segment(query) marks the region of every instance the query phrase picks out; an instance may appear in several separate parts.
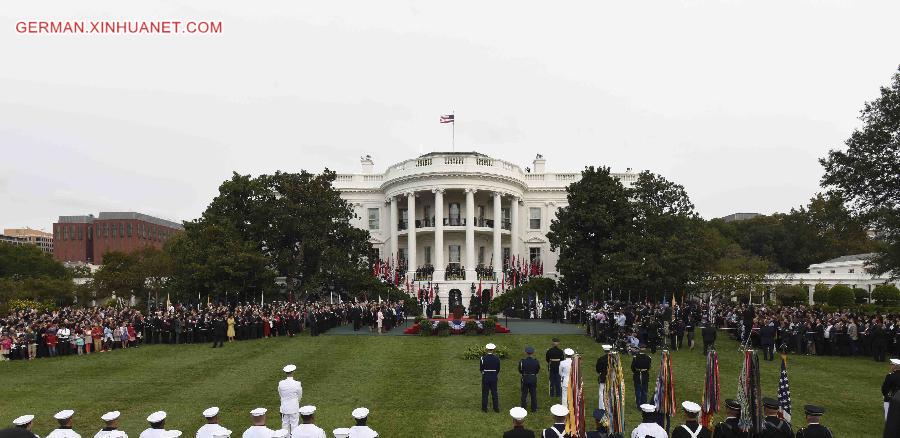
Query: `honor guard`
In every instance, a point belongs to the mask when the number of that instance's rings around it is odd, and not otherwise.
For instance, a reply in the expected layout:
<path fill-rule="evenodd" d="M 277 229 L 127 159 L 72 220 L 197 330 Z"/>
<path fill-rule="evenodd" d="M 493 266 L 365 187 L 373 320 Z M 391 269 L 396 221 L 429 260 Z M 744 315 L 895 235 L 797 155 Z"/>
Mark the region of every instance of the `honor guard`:
<path fill-rule="evenodd" d="M 593 412 L 593 417 L 595 421 L 596 425 L 596 430 L 586 432 L 586 438 L 609 438 L 609 421 L 607 417 L 605 409 L 595 409 Z"/>
<path fill-rule="evenodd" d="M 713 436 L 716 438 L 749 438 L 749 433 L 745 431 L 742 431 L 738 423 L 741 413 L 741 406 L 734 399 L 726 399 L 724 404 L 726 409 L 726 419 L 715 426 Z"/>
<path fill-rule="evenodd" d="M 139 435 L 139 438 L 163 438 L 165 420 L 167 415 L 165 411 L 158 411 L 149 415 L 146 419 L 150 426 Z"/>
<path fill-rule="evenodd" d="M 564 349 L 565 359 L 560 362 L 559 370 L 561 394 L 561 403 L 567 405 L 567 400 L 569 381 L 569 377 L 571 373 L 572 359 L 575 353 L 571 348 Z"/>
<path fill-rule="evenodd" d="M 500 368 L 500 360 L 497 356 L 493 354 L 496 347 L 493 343 L 489 343 L 485 346 L 486 352 L 481 358 L 480 363 L 480 370 L 482 377 L 482 411 L 487 413 L 488 393 L 490 392 L 492 400 L 493 410 L 499 413 L 499 401 L 497 385 Z"/>
<path fill-rule="evenodd" d="M 348 428 L 338 428 L 333 430 L 333 434 L 334 438 L 349 438 L 350 433 L 350 429 Z"/>
<path fill-rule="evenodd" d="M 80 435 L 72 430 L 72 418 L 74 414 L 74 410 L 64 410 L 55 414 L 53 418 L 57 420 L 59 427 L 48 434 L 46 438 L 81 438 Z"/>
<path fill-rule="evenodd" d="M 531 402 L 531 411 L 536 413 L 538 404 L 536 397 L 537 376 L 540 370 L 540 362 L 533 357 L 534 348 L 528 345 L 525 349 L 526 357 L 520 360 L 519 365 L 519 372 L 521 375 L 521 394 L 520 407 L 527 408 L 527 400 L 530 394 Z"/>
<path fill-rule="evenodd" d="M 218 438 L 231 435 L 231 431 L 219 425 L 219 407 L 211 407 L 201 412 L 207 423 L 199 428 L 196 434 L 196 438 Z"/>
<path fill-rule="evenodd" d="M 900 359 L 892 358 L 890 360 L 891 366 L 890 373 L 887 374 L 881 388 L 883 396 L 885 420 L 887 418 L 889 403 L 894 394 L 900 387 Z"/>
<path fill-rule="evenodd" d="M 17 417 L 13 421 L 13 425 L 17 428 L 23 429 L 27 431 L 32 434 L 36 438 L 40 438 L 37 434 L 32 433 L 32 426 L 34 418 L 34 415 L 28 414 Z"/>
<path fill-rule="evenodd" d="M 656 422 L 658 417 L 655 405 L 647 404 L 643 404 L 639 407 L 642 412 L 642 422 L 632 431 L 631 438 L 667 438 L 667 432 Z"/>
<path fill-rule="evenodd" d="M 534 431 L 525 429 L 524 424 L 524 420 L 528 413 L 526 409 L 522 407 L 513 407 L 509 412 L 513 420 L 513 428 L 510 430 L 503 433 L 503 438 L 535 438 Z"/>
<path fill-rule="evenodd" d="M 606 380 L 608 369 L 609 352 L 612 348 L 612 346 L 607 344 L 601 345 L 605 353 L 597 360 L 595 368 L 598 375 L 599 391 L 599 396 L 598 409 L 605 409 L 605 396 Z"/>
<path fill-rule="evenodd" d="M 631 365 L 631 369 L 633 373 L 633 380 L 635 391 L 636 404 L 640 409 L 640 406 L 646 403 L 649 381 L 649 371 L 652 361 L 649 355 L 645 354 L 646 346 L 642 345 L 638 354 L 633 357 Z"/>
<path fill-rule="evenodd" d="M 564 357 L 563 350 L 559 348 L 559 338 L 552 338 L 552 347 L 546 351 L 546 361 L 548 362 L 549 384 L 549 393 L 550 397 L 559 396 L 561 395 L 559 368 L 559 364 Z"/>
<path fill-rule="evenodd" d="M 367 421 L 369 413 L 368 409 L 364 407 L 360 407 L 353 410 L 351 414 L 355 420 L 356 425 L 350 428 L 348 438 L 378 438 L 378 433 L 367 426 Z"/>
<path fill-rule="evenodd" d="M 566 417 L 569 413 L 569 409 L 561 404 L 556 404 L 550 407 L 551 414 L 554 416 L 554 423 L 551 427 L 547 428 L 542 431 L 541 438 L 564 438 L 566 428 L 565 423 Z"/>
<path fill-rule="evenodd" d="M 763 399 L 763 406 L 765 411 L 765 415 L 762 433 L 758 436 L 761 438 L 795 438 L 790 423 L 779 417 L 780 404 L 778 400 L 767 397 Z"/>
<path fill-rule="evenodd" d="M 801 428 L 797 431 L 796 438 L 833 438 L 832 432 L 826 427 L 820 424 L 821 415 L 822 417 L 825 413 L 825 409 L 821 407 L 813 405 L 805 405 L 804 409 L 808 425 L 805 428 Z"/>
<path fill-rule="evenodd" d="M 324 430 L 314 424 L 314 415 L 316 410 L 315 406 L 308 405 L 299 408 L 299 413 L 303 422 L 303 423 L 296 426 L 290 434 L 291 438 L 327 438 Z"/>
<path fill-rule="evenodd" d="M 120 411 L 112 411 L 106 413 L 100 417 L 107 425 L 95 434 L 94 438 L 127 438 L 127 434 L 125 432 L 118 430 L 118 420 L 120 416 Z"/>
<path fill-rule="evenodd" d="M 245 438 L 271 438 L 275 431 L 267 427 L 266 426 L 266 418 L 267 408 L 254 408 L 250 413 L 252 420 L 252 426 L 245 430 L 241 437 Z"/>
<path fill-rule="evenodd" d="M 291 433 L 293 428 L 299 424 L 299 403 L 302 396 L 302 387 L 299 381 L 294 380 L 293 375 L 297 368 L 294 364 L 290 364 L 283 367 L 283 371 L 286 375 L 284 379 L 279 382 L 277 387 L 281 402 L 280 405 L 280 411 L 282 419 L 282 428 Z"/>
<path fill-rule="evenodd" d="M 683 401 L 682 406 L 685 417 L 685 423 L 675 429 L 672 433 L 672 438 L 710 438 L 712 433 L 699 422 L 698 418 L 701 408 L 697 403 L 689 401 Z"/>

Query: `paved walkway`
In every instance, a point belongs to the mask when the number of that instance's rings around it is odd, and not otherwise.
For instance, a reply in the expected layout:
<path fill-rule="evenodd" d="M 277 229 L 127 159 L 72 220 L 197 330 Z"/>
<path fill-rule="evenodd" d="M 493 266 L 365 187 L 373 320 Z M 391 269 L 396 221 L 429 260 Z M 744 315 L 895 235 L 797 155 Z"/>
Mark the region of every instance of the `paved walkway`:
<path fill-rule="evenodd" d="M 506 318 L 501 318 L 497 321 L 502 325 L 506 325 L 510 330 L 511 334 L 548 334 L 552 335 L 569 334 L 584 334 L 585 332 L 581 326 L 574 324 L 555 324 L 547 320 L 527 320 L 510 318 L 507 322 Z M 341 335 L 372 336 L 379 335 L 371 331 L 365 326 L 358 331 L 353 331 L 352 325 L 345 325 L 330 330 L 322 335 Z M 408 319 L 405 324 L 395 328 L 380 336 L 395 336 L 402 335 L 405 328 L 412 326 L 414 320 Z"/>

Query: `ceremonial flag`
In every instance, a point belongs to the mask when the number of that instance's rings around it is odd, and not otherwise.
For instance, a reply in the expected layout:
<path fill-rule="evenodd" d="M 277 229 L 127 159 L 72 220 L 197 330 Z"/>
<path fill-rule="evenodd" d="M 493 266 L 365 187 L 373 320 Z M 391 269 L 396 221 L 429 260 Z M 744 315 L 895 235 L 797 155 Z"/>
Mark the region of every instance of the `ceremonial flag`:
<path fill-rule="evenodd" d="M 786 366 L 786 355 L 782 353 L 781 370 L 778 391 L 778 397 L 780 405 L 780 409 L 782 417 L 789 422 L 791 421 L 791 402 L 788 376 Z"/>
<path fill-rule="evenodd" d="M 719 411 L 720 403 L 720 388 L 718 358 L 716 350 L 709 350 L 707 357 L 706 375 L 702 403 L 702 410 L 701 421 L 704 426 L 709 428 L 714 415 Z"/>
<path fill-rule="evenodd" d="M 582 381 L 580 368 L 581 356 L 577 355 L 572 358 L 572 365 L 568 383 L 567 400 L 566 400 L 569 413 L 566 419 L 566 433 L 573 437 L 585 437 L 585 431 L 584 398 Z"/>
<path fill-rule="evenodd" d="M 672 372 L 672 367 L 671 356 L 667 350 L 661 351 L 661 357 L 654 397 L 654 403 L 657 409 L 657 412 L 665 416 L 665 422 L 666 430 L 669 430 L 669 423 L 671 416 L 676 413 L 676 404 L 674 376 Z"/>
<path fill-rule="evenodd" d="M 453 114 L 449 114 L 451 115 L 441 115 L 440 119 L 440 123 L 454 123 L 455 119 L 455 115 Z"/>
<path fill-rule="evenodd" d="M 617 351 L 611 351 L 608 356 L 607 381 L 605 403 L 609 420 L 610 428 L 609 432 L 618 433 L 625 433 L 625 395 L 624 378 L 620 356 Z"/>

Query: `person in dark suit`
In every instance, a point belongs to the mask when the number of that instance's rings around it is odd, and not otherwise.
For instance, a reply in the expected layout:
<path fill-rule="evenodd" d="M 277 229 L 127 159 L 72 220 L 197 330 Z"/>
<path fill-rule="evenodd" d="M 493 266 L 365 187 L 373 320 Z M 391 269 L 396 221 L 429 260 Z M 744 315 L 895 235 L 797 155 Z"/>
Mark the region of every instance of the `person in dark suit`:
<path fill-rule="evenodd" d="M 685 414 L 685 423 L 672 431 L 671 438 L 711 438 L 711 432 L 705 427 L 699 423 L 698 418 L 701 408 L 697 403 L 689 401 L 685 401 L 681 403 Z"/>
<path fill-rule="evenodd" d="M 491 392 L 493 408 L 495 412 L 499 412 L 499 401 L 497 385 L 501 365 L 500 360 L 494 353 L 496 347 L 493 343 L 489 343 L 485 346 L 486 354 L 481 357 L 480 364 L 480 370 L 482 377 L 482 411 L 487 413 L 488 393 Z"/>
<path fill-rule="evenodd" d="M 564 356 L 563 350 L 559 348 L 559 338 L 552 338 L 552 347 L 548 349 L 545 356 L 548 363 L 549 385 L 550 397 L 561 397 L 562 392 L 561 387 L 561 382 L 559 372 L 559 365 Z"/>
<path fill-rule="evenodd" d="M 595 368 L 598 375 L 599 391 L 599 400 L 598 404 L 599 409 L 605 409 L 604 395 L 605 391 L 608 368 L 608 353 L 612 348 L 612 346 L 608 344 L 604 344 L 602 347 L 605 353 L 597 360 Z"/>
<path fill-rule="evenodd" d="M 226 336 L 227 324 L 224 318 L 220 314 L 213 323 L 213 348 L 219 347 L 223 347 L 224 341 Z"/>
<path fill-rule="evenodd" d="M 774 359 L 774 347 L 776 330 L 772 322 L 768 322 L 759 331 L 761 347 L 762 347 L 764 354 L 764 360 L 770 361 Z"/>
<path fill-rule="evenodd" d="M 510 415 L 513 419 L 513 428 L 510 430 L 503 433 L 503 438 L 535 438 L 535 434 L 533 430 L 525 429 L 524 424 L 524 420 L 527 415 L 527 411 L 521 407 L 515 407 L 510 410 Z"/>
<path fill-rule="evenodd" d="M 646 354 L 646 346 L 642 345 L 638 354 L 633 357 L 631 365 L 631 369 L 633 373 L 633 379 L 635 391 L 636 403 L 638 407 L 646 403 L 649 380 L 649 371 L 652 361 L 650 356 Z"/>
<path fill-rule="evenodd" d="M 716 339 L 717 333 L 715 328 L 712 323 L 707 322 L 702 329 L 701 333 L 704 345 L 704 355 L 706 355 L 711 348 L 714 348 L 714 344 Z"/>
<path fill-rule="evenodd" d="M 526 357 L 520 360 L 519 365 L 519 372 L 521 376 L 521 400 L 520 407 L 527 408 L 526 404 L 529 394 L 531 399 L 531 411 L 536 413 L 538 404 L 536 397 L 537 376 L 540 370 L 540 362 L 533 357 L 534 348 L 528 345 L 525 349 Z"/>
<path fill-rule="evenodd" d="M 742 430 L 738 424 L 741 413 L 741 406 L 734 399 L 725 399 L 726 419 L 715 426 L 713 430 L 713 436 L 716 438 L 749 438 L 750 436 L 748 432 Z"/>
<path fill-rule="evenodd" d="M 827 427 L 820 424 L 821 415 L 822 417 L 825 412 L 824 408 L 814 405 L 805 405 L 804 409 L 808 425 L 804 428 L 800 428 L 796 434 L 796 438 L 833 438 L 833 434 Z"/>
<path fill-rule="evenodd" d="M 889 403 L 894 394 L 900 389 L 900 359 L 890 358 L 891 366 L 890 373 L 886 375 L 883 383 L 881 389 L 883 395 L 885 418 L 887 418 Z"/>
<path fill-rule="evenodd" d="M 765 411 L 765 416 L 763 424 L 763 430 L 759 435 L 760 438 L 795 438 L 790 423 L 779 417 L 780 404 L 778 400 L 767 397 L 763 399 L 763 404 Z"/>

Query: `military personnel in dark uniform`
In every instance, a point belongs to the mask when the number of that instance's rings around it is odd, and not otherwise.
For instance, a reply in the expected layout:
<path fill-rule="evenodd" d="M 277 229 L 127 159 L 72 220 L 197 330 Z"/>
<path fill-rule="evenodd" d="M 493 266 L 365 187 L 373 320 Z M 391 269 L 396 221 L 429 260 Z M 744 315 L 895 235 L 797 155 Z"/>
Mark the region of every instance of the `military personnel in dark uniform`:
<path fill-rule="evenodd" d="M 764 354 L 764 360 L 770 361 L 774 359 L 774 351 L 776 330 L 772 322 L 768 322 L 759 331 L 761 347 L 762 347 Z"/>
<path fill-rule="evenodd" d="M 512 429 L 503 433 L 503 438 L 535 438 L 535 434 L 533 430 L 525 429 L 524 424 L 524 420 L 527 415 L 527 411 L 521 407 L 515 407 L 510 410 L 510 415 L 513 419 L 513 429 Z"/>
<path fill-rule="evenodd" d="M 530 346 L 525 347 L 526 357 L 520 360 L 519 365 L 519 372 L 521 375 L 521 399 L 520 407 L 527 409 L 526 401 L 530 393 L 531 403 L 531 411 L 536 413 L 538 404 L 536 397 L 537 376 L 540 369 L 539 361 L 533 358 L 534 348 Z"/>
<path fill-rule="evenodd" d="M 500 359 L 493 353 L 496 346 L 492 343 L 486 344 L 486 354 L 481 357 L 479 368 L 482 376 L 482 411 L 487 413 L 488 395 L 490 391 L 492 398 L 492 404 L 495 412 L 499 412 L 499 401 L 497 385 L 500 368 Z"/>
<path fill-rule="evenodd" d="M 889 403 L 894 394 L 900 389 L 900 359 L 890 358 L 891 366 L 891 372 L 887 374 L 882 385 L 881 390 L 883 395 L 885 418 L 887 418 Z"/>
<path fill-rule="evenodd" d="M 595 409 L 593 412 L 593 416 L 596 425 L 596 429 L 592 431 L 587 431 L 586 438 L 620 438 L 623 436 L 618 433 L 614 434 L 610 434 L 609 429 L 609 421 L 607 417 L 605 409 Z"/>
<path fill-rule="evenodd" d="M 768 397 L 763 399 L 763 404 L 765 411 L 765 418 L 763 424 L 763 430 L 759 437 L 762 438 L 794 438 L 794 434 L 791 427 L 790 423 L 779 417 L 780 404 L 778 400 Z"/>
<path fill-rule="evenodd" d="M 685 414 L 685 423 L 677 427 L 672 431 L 671 438 L 710 438 L 711 434 L 708 429 L 698 422 L 698 418 L 701 408 L 698 404 L 690 401 L 685 401 L 681 404 Z"/>
<path fill-rule="evenodd" d="M 646 347 L 641 345 L 639 353 L 634 356 L 632 360 L 631 367 L 633 374 L 633 379 L 635 391 L 636 403 L 638 407 L 646 403 L 649 380 L 649 371 L 652 361 L 650 356 L 645 353 Z"/>
<path fill-rule="evenodd" d="M 564 356 L 563 350 L 559 348 L 559 338 L 552 338 L 553 346 L 546 351 L 546 360 L 548 363 L 549 383 L 550 391 L 549 397 L 561 397 L 562 393 L 561 386 L 561 382 L 559 372 L 559 365 Z"/>
<path fill-rule="evenodd" d="M 213 348 L 222 347 L 226 336 L 227 324 L 224 318 L 220 314 L 213 323 Z"/>
<path fill-rule="evenodd" d="M 714 348 L 714 344 L 716 339 L 717 333 L 715 328 L 711 322 L 707 322 L 702 329 L 701 333 L 704 345 L 704 355 L 706 355 L 711 348 Z"/>
<path fill-rule="evenodd" d="M 821 407 L 813 405 L 805 405 L 804 408 L 808 425 L 807 427 L 801 428 L 797 431 L 796 438 L 833 438 L 832 432 L 826 427 L 819 423 L 821 416 L 825 414 L 825 409 Z"/>
<path fill-rule="evenodd" d="M 725 399 L 726 419 L 715 426 L 713 430 L 713 436 L 716 438 L 750 438 L 749 432 L 742 431 L 738 424 L 741 412 L 741 407 L 734 399 Z"/>
<path fill-rule="evenodd" d="M 542 431 L 541 438 L 563 438 L 565 435 L 565 420 L 569 413 L 568 408 L 560 404 L 556 404 L 550 407 L 551 414 L 554 416 L 554 423 L 551 427 L 547 428 Z"/>
<path fill-rule="evenodd" d="M 605 353 L 596 361 L 595 369 L 598 375 L 599 391 L 599 409 L 605 409 L 604 396 L 608 366 L 608 352 L 611 350 L 612 346 L 608 344 L 601 345 Z"/>

